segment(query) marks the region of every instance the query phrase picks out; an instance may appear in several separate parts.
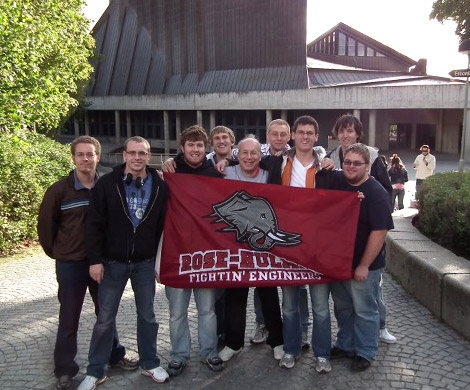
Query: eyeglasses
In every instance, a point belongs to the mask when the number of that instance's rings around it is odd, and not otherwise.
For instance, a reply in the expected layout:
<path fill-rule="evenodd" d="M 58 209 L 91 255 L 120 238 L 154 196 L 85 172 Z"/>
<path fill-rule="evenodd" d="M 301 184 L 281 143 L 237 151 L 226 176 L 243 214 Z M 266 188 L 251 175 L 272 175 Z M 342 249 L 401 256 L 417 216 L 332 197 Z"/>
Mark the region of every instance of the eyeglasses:
<path fill-rule="evenodd" d="M 305 131 L 307 132 L 299 130 L 295 132 L 297 133 L 295 134 L 297 134 L 301 137 L 303 137 L 305 135 L 308 137 L 313 137 L 317 134 L 315 132 L 311 131 Z"/>
<path fill-rule="evenodd" d="M 355 167 L 359 167 L 368 163 L 364 162 L 354 161 L 347 160 L 344 160 L 343 165 L 346 166 L 351 166 L 351 165 Z"/>
<path fill-rule="evenodd" d="M 91 159 L 95 158 L 96 154 L 91 152 L 87 153 L 80 152 L 76 152 L 74 156 L 79 159 L 85 159 L 83 158 Z"/>
<path fill-rule="evenodd" d="M 144 157 L 148 155 L 148 152 L 142 151 L 136 152 L 138 151 L 126 151 L 127 154 L 133 157 L 139 156 L 140 157 Z"/>

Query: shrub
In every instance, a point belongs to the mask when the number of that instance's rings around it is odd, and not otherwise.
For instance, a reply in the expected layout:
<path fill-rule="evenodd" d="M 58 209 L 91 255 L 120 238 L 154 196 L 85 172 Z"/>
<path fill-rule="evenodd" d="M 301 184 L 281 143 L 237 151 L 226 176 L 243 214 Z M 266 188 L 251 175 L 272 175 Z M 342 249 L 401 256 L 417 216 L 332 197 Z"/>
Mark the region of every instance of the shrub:
<path fill-rule="evenodd" d="M 418 196 L 419 204 L 419 220 L 418 227 L 423 233 L 434 241 L 452 251 L 458 255 L 470 259 L 470 172 L 459 173 L 455 172 L 437 174 L 430 177 L 423 182 Z"/>
<path fill-rule="evenodd" d="M 68 146 L 62 145 L 45 136 L 32 131 L 24 130 L 0 133 L 0 252 L 3 253 L 20 242 L 37 238 L 36 229 L 38 209 L 45 191 L 51 184 L 67 174 L 73 167 Z"/>

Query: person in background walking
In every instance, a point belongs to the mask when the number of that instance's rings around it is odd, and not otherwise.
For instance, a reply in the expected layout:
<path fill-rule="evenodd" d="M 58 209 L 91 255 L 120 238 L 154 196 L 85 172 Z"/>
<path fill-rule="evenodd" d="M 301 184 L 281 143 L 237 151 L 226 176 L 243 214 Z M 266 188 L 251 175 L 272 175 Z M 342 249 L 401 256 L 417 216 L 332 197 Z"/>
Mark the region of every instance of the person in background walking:
<path fill-rule="evenodd" d="M 396 199 L 398 199 L 398 209 L 400 210 L 404 208 L 403 200 L 405 193 L 405 188 L 404 184 L 408 181 L 408 174 L 406 169 L 400 158 L 397 154 L 393 154 L 391 158 L 391 167 L 388 172 L 392 185 L 393 190 L 392 193 L 392 210 L 395 206 Z"/>
<path fill-rule="evenodd" d="M 432 175 L 435 169 L 436 165 L 436 159 L 434 155 L 430 154 L 430 149 L 428 145 L 422 145 L 420 148 L 421 154 L 417 156 L 413 164 L 413 168 L 415 169 L 416 173 L 416 189 L 415 198 L 418 195 L 420 186 L 425 179 Z"/>

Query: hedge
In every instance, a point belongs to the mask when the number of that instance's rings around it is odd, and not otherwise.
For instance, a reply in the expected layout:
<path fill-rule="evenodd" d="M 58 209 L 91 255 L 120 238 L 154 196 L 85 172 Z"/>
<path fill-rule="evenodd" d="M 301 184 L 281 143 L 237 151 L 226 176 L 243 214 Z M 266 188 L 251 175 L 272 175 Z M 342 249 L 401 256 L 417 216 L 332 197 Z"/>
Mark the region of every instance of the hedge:
<path fill-rule="evenodd" d="M 17 245 L 26 240 L 33 240 L 37 238 L 36 230 L 38 209 L 44 193 L 47 188 L 61 177 L 65 176 L 73 167 L 70 155 L 69 146 L 64 146 L 44 135 L 28 130 L 20 130 L 0 133 L 0 253 L 4 254 Z"/>
<path fill-rule="evenodd" d="M 460 173 L 456 172 L 440 173 L 427 178 L 422 184 L 418 194 L 419 208 L 419 216 L 418 227 L 420 231 L 434 241 L 450 250 L 460 256 L 470 259 L 470 172 Z"/>

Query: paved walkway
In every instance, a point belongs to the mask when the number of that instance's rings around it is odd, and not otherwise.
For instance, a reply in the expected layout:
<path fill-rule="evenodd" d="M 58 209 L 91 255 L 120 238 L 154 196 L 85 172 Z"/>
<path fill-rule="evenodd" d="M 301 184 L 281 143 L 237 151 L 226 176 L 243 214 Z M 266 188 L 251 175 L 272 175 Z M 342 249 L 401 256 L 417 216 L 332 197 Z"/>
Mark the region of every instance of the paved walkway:
<path fill-rule="evenodd" d="M 385 275 L 385 293 L 389 308 L 388 327 L 398 338 L 398 343 L 392 345 L 380 344 L 378 357 L 369 370 L 363 373 L 352 373 L 349 359 L 333 361 L 333 371 L 329 374 L 318 375 L 313 369 L 313 356 L 311 351 L 304 354 L 292 370 L 280 370 L 268 346 L 249 346 L 248 339 L 243 352 L 226 364 L 226 369 L 220 373 L 214 373 L 198 361 L 197 346 L 193 348 L 192 358 L 184 373 L 163 385 L 156 384 L 138 372 L 125 372 L 115 369 L 109 371 L 110 380 L 102 385 L 99 389 L 154 389 L 162 386 L 166 389 L 271 389 L 391 389 L 418 389 L 422 390 L 439 389 L 470 389 L 470 343 L 436 318 L 406 293 L 390 276 Z M 52 359 L 57 324 L 58 306 L 56 294 L 57 289 L 53 261 L 40 253 L 31 257 L 7 259 L 0 259 L 0 389 L 52 389 L 55 382 Z M 132 291 L 128 285 L 122 301 L 117 324 L 122 343 L 132 352 L 136 351 L 135 307 Z M 81 369 L 74 382 L 76 386 L 83 377 L 87 361 L 87 354 L 94 318 L 91 300 L 87 297 L 84 306 L 79 334 L 79 349 L 77 359 Z M 160 324 L 158 347 L 163 366 L 167 366 L 170 348 L 168 324 L 168 309 L 163 287 L 158 285 L 156 300 L 156 313 Z M 193 340 L 197 340 L 197 324 L 195 307 L 192 302 L 190 320 Z M 247 336 L 252 333 L 254 326 L 251 293 Z"/>

